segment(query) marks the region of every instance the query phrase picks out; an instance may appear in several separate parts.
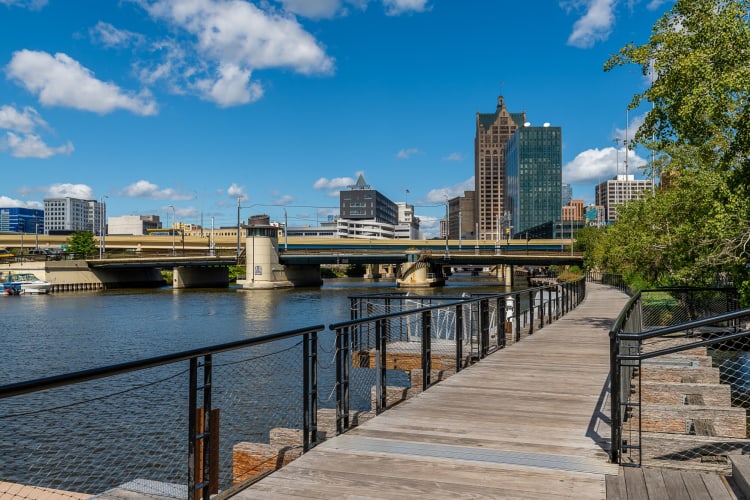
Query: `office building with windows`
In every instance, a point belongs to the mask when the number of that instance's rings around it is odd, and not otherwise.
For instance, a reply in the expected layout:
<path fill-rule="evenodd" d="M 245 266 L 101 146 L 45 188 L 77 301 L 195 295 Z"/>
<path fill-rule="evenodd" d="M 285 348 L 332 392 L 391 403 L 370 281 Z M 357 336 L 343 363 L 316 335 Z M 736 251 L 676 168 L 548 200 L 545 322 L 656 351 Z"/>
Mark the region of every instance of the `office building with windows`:
<path fill-rule="evenodd" d="M 68 234 L 77 231 L 90 231 L 97 235 L 106 234 L 105 220 L 106 204 L 93 200 L 88 200 L 67 197 L 63 198 L 44 198 L 44 209 L 45 217 L 44 234 Z"/>
<path fill-rule="evenodd" d="M 16 207 L 10 207 L 8 208 L 0 208 L 0 232 L 44 234 L 44 211 L 40 209 L 35 209 Z"/>
<path fill-rule="evenodd" d="M 595 187 L 595 204 L 604 207 L 605 217 L 605 222 L 610 223 L 616 221 L 618 217 L 617 212 L 618 206 L 623 205 L 630 201 L 638 199 L 651 192 L 653 185 L 651 179 L 636 180 L 633 175 L 617 175 L 612 179 L 602 182 Z"/>
<path fill-rule="evenodd" d="M 517 129 L 523 126 L 526 120 L 525 112 L 519 113 L 511 113 L 506 109 L 503 97 L 499 96 L 497 103 L 497 107 L 494 113 L 476 113 L 475 153 L 475 219 L 478 224 L 479 239 L 486 240 L 494 240 L 497 236 L 502 215 L 508 210 L 507 202 L 504 198 L 506 174 L 506 145 Z"/>
<path fill-rule="evenodd" d="M 526 231 L 561 219 L 562 173 L 562 136 L 561 127 L 553 127 L 545 123 L 544 126 L 531 126 L 527 124 L 517 129 L 506 145 L 507 169 L 507 184 L 505 192 L 505 204 L 510 207 L 514 234 L 522 234 Z"/>
<path fill-rule="evenodd" d="M 448 209 L 449 223 L 448 225 L 449 239 L 475 239 L 476 229 L 475 209 L 476 203 L 474 191 L 465 191 L 463 196 L 456 197 L 448 200 Z"/>

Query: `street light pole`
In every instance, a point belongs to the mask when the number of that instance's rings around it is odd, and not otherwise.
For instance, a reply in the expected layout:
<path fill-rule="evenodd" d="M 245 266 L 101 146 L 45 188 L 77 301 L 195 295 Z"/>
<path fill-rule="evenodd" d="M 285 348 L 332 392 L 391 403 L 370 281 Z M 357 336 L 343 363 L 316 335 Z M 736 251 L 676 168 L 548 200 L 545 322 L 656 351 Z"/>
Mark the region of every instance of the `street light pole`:
<path fill-rule="evenodd" d="M 173 215 L 171 228 L 172 238 L 172 256 L 175 256 L 175 235 L 174 233 L 176 221 L 176 215 L 175 208 L 172 204 L 168 207 L 172 209 L 172 215 Z"/>
<path fill-rule="evenodd" d="M 104 258 L 105 248 L 105 241 L 106 225 L 105 221 L 106 213 L 105 202 L 103 201 L 109 197 L 105 195 L 106 196 L 102 196 L 99 208 L 100 216 L 100 223 L 99 227 L 100 231 L 100 251 L 99 258 L 100 260 Z M 37 245 L 38 248 L 38 242 Z"/>
<path fill-rule="evenodd" d="M 450 259 L 449 248 L 449 210 L 448 199 L 447 195 L 444 195 L 445 199 L 445 205 L 446 209 L 445 216 L 445 253 L 446 259 Z"/>

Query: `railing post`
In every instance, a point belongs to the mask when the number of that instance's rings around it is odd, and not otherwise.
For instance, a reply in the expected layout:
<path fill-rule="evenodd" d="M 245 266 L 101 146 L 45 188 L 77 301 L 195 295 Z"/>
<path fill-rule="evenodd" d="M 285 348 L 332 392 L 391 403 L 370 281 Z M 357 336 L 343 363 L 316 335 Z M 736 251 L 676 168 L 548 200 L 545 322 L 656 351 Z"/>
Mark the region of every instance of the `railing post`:
<path fill-rule="evenodd" d="M 463 359 L 463 304 L 456 305 L 456 315 L 455 313 L 456 320 L 455 331 L 456 353 L 456 374 L 462 369 Z"/>
<path fill-rule="evenodd" d="M 337 407 L 336 426 L 337 434 L 340 434 L 349 428 L 349 359 L 348 355 L 349 331 L 349 326 L 336 330 L 336 350 L 337 354 L 336 359 L 337 385 L 336 398 Z"/>
<path fill-rule="evenodd" d="M 484 357 L 488 354 L 489 346 L 489 299 L 482 299 L 480 302 L 480 358 Z"/>
<path fill-rule="evenodd" d="M 520 308 L 521 310 L 521 300 L 520 293 L 518 293 L 514 296 L 515 304 L 514 308 L 515 320 L 515 342 L 520 341 L 521 333 L 520 329 L 521 327 L 520 323 L 521 313 Z"/>
<path fill-rule="evenodd" d="M 375 325 L 376 349 L 376 415 L 387 409 L 387 381 L 386 377 L 387 373 L 386 358 L 386 337 L 384 334 L 383 320 L 378 320 Z"/>
<path fill-rule="evenodd" d="M 533 290 L 528 290 L 529 302 L 529 329 L 528 334 L 531 335 L 534 333 L 534 311 L 535 307 L 534 300 L 534 294 Z"/>
<path fill-rule="evenodd" d="M 188 426 L 188 500 L 195 500 L 196 486 L 196 474 L 197 472 L 195 468 L 196 448 L 195 436 L 197 431 L 197 393 L 198 363 L 197 358 L 194 357 L 189 359 L 189 371 Z"/>
<path fill-rule="evenodd" d="M 306 452 L 310 449 L 310 443 L 317 443 L 317 400 L 318 394 L 317 351 L 317 332 L 305 333 L 303 339 L 303 383 L 304 387 L 303 414 L 303 451 Z"/>
<path fill-rule="evenodd" d="M 504 348 L 506 343 L 506 334 L 505 330 L 506 318 L 505 297 L 501 295 L 502 296 L 498 296 L 497 301 L 496 308 L 497 314 L 498 348 Z"/>
<path fill-rule="evenodd" d="M 552 286 L 548 286 L 547 288 L 548 298 L 547 305 L 548 303 L 548 324 L 550 324 L 553 322 L 552 297 Z"/>
<path fill-rule="evenodd" d="M 619 350 L 619 342 L 616 331 L 610 331 L 610 391 L 611 403 L 610 407 L 611 433 L 610 462 L 616 464 L 620 464 L 620 454 L 622 438 L 621 403 L 620 393 L 621 389 L 621 375 L 617 358 Z"/>
<path fill-rule="evenodd" d="M 422 311 L 422 323 L 421 328 L 422 332 L 422 357 L 423 383 L 423 390 L 426 390 L 431 385 L 431 310 Z"/>

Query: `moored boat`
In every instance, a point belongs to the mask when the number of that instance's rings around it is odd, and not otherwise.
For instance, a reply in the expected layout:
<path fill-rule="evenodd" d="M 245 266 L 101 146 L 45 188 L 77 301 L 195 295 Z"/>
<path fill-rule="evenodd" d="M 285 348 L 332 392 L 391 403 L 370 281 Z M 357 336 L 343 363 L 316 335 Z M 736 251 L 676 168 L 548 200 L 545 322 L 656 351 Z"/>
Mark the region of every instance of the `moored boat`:
<path fill-rule="evenodd" d="M 10 273 L 4 277 L 3 284 L 6 292 L 10 286 L 14 289 L 20 289 L 21 293 L 30 294 L 45 294 L 49 292 L 53 284 L 40 279 L 32 273 Z"/>

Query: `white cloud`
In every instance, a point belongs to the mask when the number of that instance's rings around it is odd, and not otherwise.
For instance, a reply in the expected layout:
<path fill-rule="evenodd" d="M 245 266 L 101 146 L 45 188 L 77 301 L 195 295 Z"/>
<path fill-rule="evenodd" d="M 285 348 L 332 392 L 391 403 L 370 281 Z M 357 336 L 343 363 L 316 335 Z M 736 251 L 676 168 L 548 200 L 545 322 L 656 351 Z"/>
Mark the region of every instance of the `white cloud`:
<path fill-rule="evenodd" d="M 142 75 L 153 81 L 157 78 L 166 80 L 175 89 L 183 88 L 196 92 L 203 98 L 227 106 L 247 103 L 259 99 L 263 94 L 261 83 L 249 81 L 254 70 L 272 68 L 289 68 L 301 74 L 328 74 L 333 72 L 334 63 L 314 37 L 303 28 L 295 19 L 272 12 L 266 12 L 250 2 L 235 0 L 140 0 L 139 4 L 155 19 L 166 21 L 182 35 L 188 34 L 184 51 L 175 50 L 168 44 L 159 44 L 160 49 L 166 49 L 164 62 L 151 69 L 141 70 Z"/>
<path fill-rule="evenodd" d="M 95 26 L 89 30 L 89 34 L 93 41 L 106 47 L 115 48 L 126 47 L 132 44 L 141 44 L 144 40 L 143 35 L 126 30 L 119 29 L 111 24 L 100 21 Z"/>
<path fill-rule="evenodd" d="M 612 27 L 615 21 L 614 10 L 618 0 L 586 0 L 586 13 L 574 23 L 573 30 L 568 39 L 568 44 L 574 46 L 581 48 L 587 48 L 591 47 L 596 43 L 607 39 L 612 31 Z M 572 1 L 562 5 L 570 7 L 581 5 L 577 0 L 574 4 Z"/>
<path fill-rule="evenodd" d="M 443 160 L 448 161 L 463 161 L 464 159 L 463 155 L 461 153 L 455 152 L 454 152 L 443 158 Z"/>
<path fill-rule="evenodd" d="M 474 175 L 463 182 L 450 186 L 433 189 L 427 193 L 426 199 L 428 202 L 437 203 L 445 203 L 445 198 L 451 199 L 459 196 L 463 196 L 465 191 L 469 191 L 474 190 L 475 184 Z"/>
<path fill-rule="evenodd" d="M 322 177 L 313 184 L 313 188 L 317 190 L 324 190 L 337 189 L 351 186 L 356 183 L 355 179 L 348 177 L 342 177 L 330 179 Z"/>
<path fill-rule="evenodd" d="M 597 184 L 613 177 L 618 174 L 624 174 L 625 148 L 606 147 L 602 149 L 594 148 L 579 153 L 572 161 L 564 165 L 562 175 L 563 182 L 571 184 Z M 633 151 L 628 151 L 628 175 L 634 175 L 648 162 L 640 157 Z"/>
<path fill-rule="evenodd" d="M 231 183 L 233 184 L 227 189 L 227 196 L 234 198 L 238 198 L 242 201 L 245 201 L 249 199 L 248 195 L 246 194 L 244 186 L 240 186 L 235 183 Z"/>
<path fill-rule="evenodd" d="M 647 5 L 647 9 L 653 11 L 659 9 L 662 5 L 672 1 L 673 0 L 651 0 Z"/>
<path fill-rule="evenodd" d="M 156 200 L 190 200 L 194 198 L 193 193 L 182 193 L 177 190 L 170 188 L 160 189 L 158 185 L 145 180 L 140 180 L 126 187 L 120 192 L 121 196 L 132 198 L 144 198 Z"/>
<path fill-rule="evenodd" d="M 70 155 L 74 150 L 73 144 L 69 142 L 64 145 L 56 147 L 50 147 L 37 135 L 32 133 L 19 135 L 12 132 L 7 132 L 6 138 L 0 140 L 0 150 L 9 150 L 12 156 L 19 158 L 30 158 L 45 159 L 55 155 L 61 154 Z"/>
<path fill-rule="evenodd" d="M 419 150 L 416 148 L 409 148 L 405 149 L 401 149 L 396 155 L 397 158 L 402 159 L 409 159 L 414 155 L 419 153 Z"/>
<path fill-rule="evenodd" d="M 0 0 L 0 4 L 3 4 L 10 7 L 15 6 L 23 8 L 27 8 L 31 10 L 38 10 L 44 7 L 48 2 L 48 0 Z"/>
<path fill-rule="evenodd" d="M 385 6 L 387 15 L 399 15 L 408 12 L 423 12 L 430 9 L 427 5 L 427 0 L 383 0 L 383 5 Z"/>
<path fill-rule="evenodd" d="M 26 201 L 14 199 L 6 196 L 0 196 L 0 206 L 4 207 L 13 208 L 21 208 L 40 209 L 44 208 L 43 202 L 33 201 Z"/>
<path fill-rule="evenodd" d="M 87 200 L 94 199 L 93 194 L 93 190 L 89 185 L 81 184 L 59 183 L 61 184 L 54 184 L 47 189 L 47 196 L 44 198 L 63 198 L 68 197 Z"/>
<path fill-rule="evenodd" d="M 276 205 L 281 206 L 288 205 L 294 202 L 295 198 L 293 196 L 289 195 L 284 195 L 279 197 L 272 202 L 272 205 Z"/>
<path fill-rule="evenodd" d="M 319 0 L 315 1 L 305 0 L 280 0 L 286 10 L 295 14 L 314 19 L 331 18 L 342 11 L 342 4 L 340 0 Z"/>
<path fill-rule="evenodd" d="M 33 132 L 37 126 L 43 127 L 47 127 L 46 123 L 35 109 L 31 107 L 24 107 L 22 112 L 9 105 L 4 105 L 0 107 L 0 129 L 8 129 L 16 132 L 27 133 Z"/>
<path fill-rule="evenodd" d="M 68 107 L 105 114 L 121 108 L 140 115 L 152 115 L 157 113 L 157 105 L 146 92 L 139 95 L 125 92 L 116 85 L 96 79 L 91 71 L 65 54 L 59 52 L 53 56 L 45 52 L 22 50 L 14 53 L 6 69 L 9 78 L 17 81 L 32 93 L 37 94 L 39 101 L 45 105 Z"/>
<path fill-rule="evenodd" d="M 646 113 L 639 115 L 634 117 L 630 117 L 627 125 L 627 129 L 621 129 L 617 128 L 613 137 L 614 138 L 620 139 L 620 143 L 626 139 L 631 142 L 641 125 L 645 122 Z"/>

